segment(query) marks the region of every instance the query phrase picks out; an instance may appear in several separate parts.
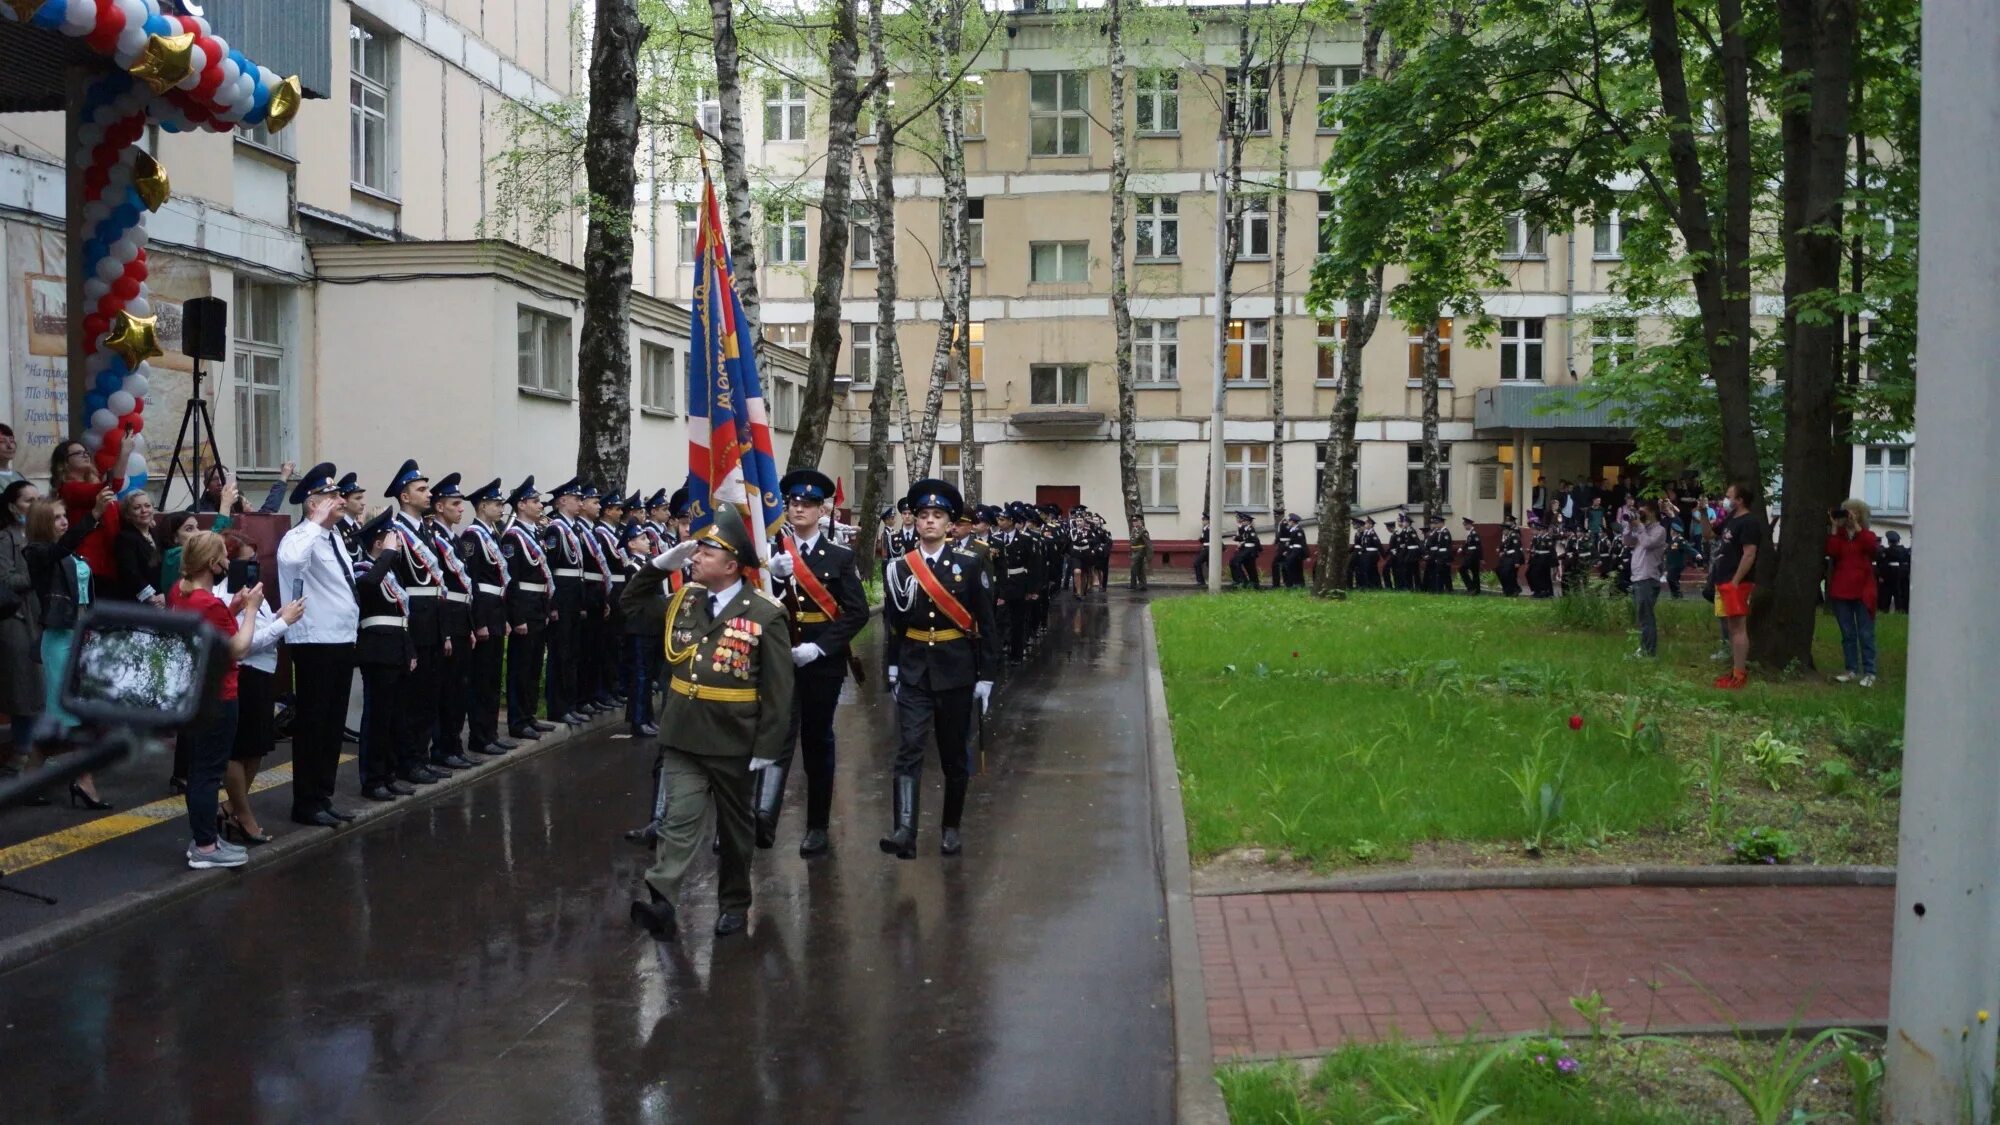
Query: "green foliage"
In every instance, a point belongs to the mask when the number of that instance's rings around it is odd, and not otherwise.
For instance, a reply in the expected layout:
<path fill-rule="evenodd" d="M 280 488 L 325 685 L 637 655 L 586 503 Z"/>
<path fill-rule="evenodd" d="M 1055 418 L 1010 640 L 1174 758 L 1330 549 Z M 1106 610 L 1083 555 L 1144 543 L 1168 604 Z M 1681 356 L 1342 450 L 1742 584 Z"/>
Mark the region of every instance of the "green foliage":
<path fill-rule="evenodd" d="M 1613 1009 L 1597 989 L 1584 996 L 1572 996 L 1569 1000 L 1570 1006 L 1587 1024 L 1594 1046 L 1601 1048 L 1618 1035 L 1620 1026 L 1610 1018 Z"/>
<path fill-rule="evenodd" d="M 1840 1059 L 1848 1078 L 1850 1088 L 1849 1117 L 1852 1125 L 1873 1125 L 1877 1118 L 1884 1067 L 1882 1059 L 1868 1055 L 1848 1045 L 1840 1052 Z"/>
<path fill-rule="evenodd" d="M 1569 760 L 1553 761 L 1548 753 L 1546 744 L 1549 731 L 1536 738 L 1533 752 L 1523 758 L 1514 770 L 1499 770 L 1515 790 L 1521 812 L 1524 849 L 1531 853 L 1541 852 L 1546 837 L 1560 819 L 1563 804 L 1562 789 L 1563 779 Z"/>
<path fill-rule="evenodd" d="M 1803 748 L 1795 744 L 1786 742 L 1767 730 L 1759 733 L 1744 752 L 1744 761 L 1773 792 L 1781 791 L 1782 782 L 1787 775 L 1805 764 L 1806 756 Z"/>
<path fill-rule="evenodd" d="M 1468 1050 L 1448 1055 L 1430 1075 L 1418 1079 L 1394 1067 L 1378 1067 L 1373 1074 L 1389 1105 L 1389 1111 L 1375 1120 L 1379 1123 L 1410 1123 L 1414 1125 L 1476 1125 L 1502 1108 L 1496 1102 L 1475 1106 L 1483 1076 L 1494 1064 L 1517 1048 L 1514 1041 L 1498 1043 L 1475 1058 Z"/>
<path fill-rule="evenodd" d="M 1822 792 L 1830 796 L 1843 796 L 1853 791 L 1859 783 L 1859 779 L 1852 765 L 1843 759 L 1831 758 L 1819 762 L 1819 784 Z"/>
<path fill-rule="evenodd" d="M 1617 590 L 1615 580 L 1593 578 L 1586 581 L 1580 590 L 1566 591 L 1553 600 L 1555 621 L 1559 627 L 1570 630 L 1595 632 L 1619 629 L 1632 622 L 1631 601 Z"/>
<path fill-rule="evenodd" d="M 1797 1037 L 1796 1023 L 1777 1042 L 1770 1056 L 1759 1064 L 1739 1063 L 1712 1052 L 1701 1053 L 1703 1068 L 1723 1081 L 1740 1099 L 1755 1125 L 1799 1124 L 1826 1119 L 1827 1113 L 1807 1113 L 1800 1105 L 1804 1091 L 1821 1070 L 1852 1055 L 1851 1045 L 1861 1034 L 1847 1029 L 1829 1028 L 1803 1041 Z"/>
<path fill-rule="evenodd" d="M 1724 742 L 1719 732 L 1711 732 L 1708 741 L 1707 767 L 1702 784 L 1707 800 L 1707 837 L 1712 840 L 1720 839 L 1725 829 L 1729 805 L 1730 791 L 1727 785 L 1728 756 Z"/>
<path fill-rule="evenodd" d="M 1760 825 L 1739 832 L 1731 844 L 1730 863 L 1746 865 L 1777 865 L 1788 864 L 1799 855 L 1797 845 L 1789 834 L 1782 830 Z"/>
<path fill-rule="evenodd" d="M 1834 746 L 1864 772 L 1877 775 L 1900 769 L 1903 753 L 1903 740 L 1900 732 L 1868 724 L 1848 721 L 1844 719 L 1836 726 L 1833 738 Z"/>

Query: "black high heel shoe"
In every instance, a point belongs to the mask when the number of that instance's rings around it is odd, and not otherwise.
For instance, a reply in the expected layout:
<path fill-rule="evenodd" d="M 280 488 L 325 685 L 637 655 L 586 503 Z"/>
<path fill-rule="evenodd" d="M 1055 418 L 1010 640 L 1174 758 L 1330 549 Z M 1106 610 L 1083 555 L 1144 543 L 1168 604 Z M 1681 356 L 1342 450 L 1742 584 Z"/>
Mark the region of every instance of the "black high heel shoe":
<path fill-rule="evenodd" d="M 72 808 L 81 808 L 100 811 L 114 808 L 112 802 L 91 796 L 84 791 L 78 783 L 71 783 L 69 787 L 69 797 Z"/>
<path fill-rule="evenodd" d="M 267 833 L 250 833 L 234 814 L 226 808 L 218 809 L 218 836 L 248 846 L 256 846 L 269 843 L 273 838 Z"/>

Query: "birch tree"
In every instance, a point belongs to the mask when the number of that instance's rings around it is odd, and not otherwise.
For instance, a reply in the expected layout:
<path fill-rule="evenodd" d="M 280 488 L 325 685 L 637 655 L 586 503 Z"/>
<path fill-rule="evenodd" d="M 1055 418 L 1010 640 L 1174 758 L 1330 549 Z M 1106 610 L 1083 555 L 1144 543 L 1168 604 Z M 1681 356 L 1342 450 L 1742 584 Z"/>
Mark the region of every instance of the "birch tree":
<path fill-rule="evenodd" d="M 1106 10 L 1111 119 L 1108 125 L 1112 149 L 1110 177 L 1111 212 L 1109 237 L 1113 323 L 1115 337 L 1114 360 L 1120 489 L 1129 526 L 1136 525 L 1136 531 L 1145 531 L 1144 503 L 1139 486 L 1137 455 L 1137 422 L 1130 287 L 1126 232 L 1129 204 L 1129 169 L 1126 106 L 1127 65 L 1125 42 L 1126 0 L 1108 0 Z"/>
<path fill-rule="evenodd" d="M 589 210 L 583 274 L 584 298 L 579 339 L 577 475 L 608 488 L 621 485 L 629 471 L 631 363 L 629 329 L 633 266 L 633 203 L 636 185 L 635 156 L 638 136 L 637 59 L 644 32 L 633 0 L 596 0 L 592 30 L 588 112 L 584 149 Z"/>
<path fill-rule="evenodd" d="M 1271 476 L 1274 508 L 1283 508 L 1285 495 L 1285 349 L 1287 334 L 1287 245 L 1290 205 L 1290 145 L 1296 111 L 1305 90 L 1318 88 L 1306 80 L 1316 22 L 1306 6 L 1274 8 L 1273 17 L 1283 21 L 1276 33 L 1274 92 L 1279 116 L 1274 173 L 1277 204 L 1273 218 L 1272 289 L 1274 313 L 1270 331 L 1272 375 L 1270 389 L 1272 440 Z M 1287 64 L 1296 58 L 1302 66 L 1297 81 L 1288 81 Z"/>
<path fill-rule="evenodd" d="M 761 340 L 761 305 L 757 275 L 756 234 L 742 110 L 741 54 L 738 41 L 734 0 L 709 0 L 713 37 L 713 55 L 721 128 L 718 140 L 727 198 L 727 225 L 733 263 L 733 279 L 753 340 Z"/>

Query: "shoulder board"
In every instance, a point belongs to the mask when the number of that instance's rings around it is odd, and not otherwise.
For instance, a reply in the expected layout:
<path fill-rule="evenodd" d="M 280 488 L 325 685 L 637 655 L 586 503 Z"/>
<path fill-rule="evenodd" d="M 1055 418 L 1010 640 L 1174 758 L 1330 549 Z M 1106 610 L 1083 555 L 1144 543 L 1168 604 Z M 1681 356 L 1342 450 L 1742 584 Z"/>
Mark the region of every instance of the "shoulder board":
<path fill-rule="evenodd" d="M 781 611 L 786 607 L 781 602 L 760 588 L 752 587 L 751 592 L 770 606 Z"/>
<path fill-rule="evenodd" d="M 978 558 L 977 552 L 967 547 L 954 547 L 953 550 L 955 554 L 969 558 Z"/>

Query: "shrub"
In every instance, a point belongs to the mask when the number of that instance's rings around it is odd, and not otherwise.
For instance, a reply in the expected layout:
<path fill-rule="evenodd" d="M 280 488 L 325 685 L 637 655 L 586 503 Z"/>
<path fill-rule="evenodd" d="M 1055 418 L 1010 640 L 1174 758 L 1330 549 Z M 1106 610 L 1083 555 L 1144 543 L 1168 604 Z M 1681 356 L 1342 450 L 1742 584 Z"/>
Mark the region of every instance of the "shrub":
<path fill-rule="evenodd" d="M 1789 771 L 1804 765 L 1806 757 L 1803 747 L 1783 741 L 1768 730 L 1760 733 L 1744 753 L 1745 761 L 1774 793 L 1780 791 L 1782 778 Z"/>
<path fill-rule="evenodd" d="M 1610 579 L 1589 579 L 1580 590 L 1564 593 L 1553 600 L 1556 624 L 1561 628 L 1591 632 L 1614 631 L 1631 624 L 1630 602 L 1617 589 L 1615 581 Z"/>
<path fill-rule="evenodd" d="M 1900 732 L 1862 723 L 1841 722 L 1833 736 L 1833 746 L 1864 772 L 1878 775 L 1894 769 L 1900 769 L 1903 753 L 1903 740 Z"/>
<path fill-rule="evenodd" d="M 1740 832 L 1732 841 L 1730 863 L 1771 865 L 1788 864 L 1798 856 L 1798 847 L 1789 834 L 1781 830 L 1760 825 Z"/>
<path fill-rule="evenodd" d="M 1859 779 L 1854 767 L 1846 760 L 1841 758 L 1828 758 L 1819 763 L 1819 784 L 1822 792 L 1829 796 L 1842 796 L 1853 790 Z"/>

